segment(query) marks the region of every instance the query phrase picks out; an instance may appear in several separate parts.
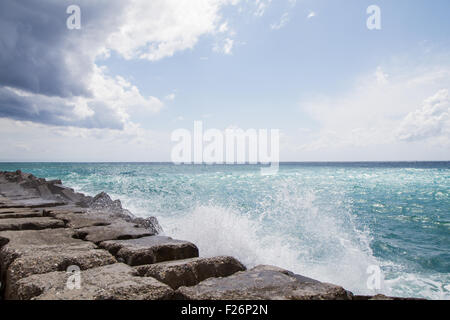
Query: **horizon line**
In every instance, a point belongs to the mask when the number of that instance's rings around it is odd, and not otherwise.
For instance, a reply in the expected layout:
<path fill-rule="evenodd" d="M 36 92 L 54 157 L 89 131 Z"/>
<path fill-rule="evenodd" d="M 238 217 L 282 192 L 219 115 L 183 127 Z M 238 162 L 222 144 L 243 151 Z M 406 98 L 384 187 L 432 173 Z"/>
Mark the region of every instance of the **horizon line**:
<path fill-rule="evenodd" d="M 248 163 L 198 163 L 200 164 L 192 163 L 188 163 L 176 164 L 172 162 L 168 161 L 8 161 L 4 161 L 0 160 L 0 164 L 11 163 L 65 163 L 88 164 L 118 164 L 122 163 L 137 164 L 162 164 L 185 165 L 208 165 L 206 166 L 216 165 L 270 165 L 270 163 L 265 164 L 261 163 L 252 164 Z M 317 161 L 313 160 L 311 161 L 281 161 L 277 163 L 281 164 L 296 164 L 319 163 L 431 163 L 446 162 L 450 162 L 450 160 L 359 160 L 355 161 L 339 160 L 321 160 Z"/>

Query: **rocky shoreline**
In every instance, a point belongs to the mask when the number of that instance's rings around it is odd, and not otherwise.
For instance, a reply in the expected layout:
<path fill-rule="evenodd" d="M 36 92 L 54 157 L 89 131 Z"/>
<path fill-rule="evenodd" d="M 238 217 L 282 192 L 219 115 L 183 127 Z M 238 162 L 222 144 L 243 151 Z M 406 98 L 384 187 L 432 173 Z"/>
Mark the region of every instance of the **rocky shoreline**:
<path fill-rule="evenodd" d="M 11 300 L 88 300 L 111 299 L 140 300 L 254 300 L 258 299 L 301 300 L 323 299 L 334 300 L 400 299 L 381 296 L 358 296 L 339 286 L 311 279 L 274 266 L 258 266 L 249 270 L 235 258 L 222 256 L 206 258 L 200 258 L 197 246 L 191 242 L 174 239 L 161 235 L 162 229 L 155 217 L 145 219 L 136 217 L 123 207 L 119 200 L 113 201 L 105 192 L 93 197 L 84 195 L 64 186 L 60 180 L 48 181 L 20 171 L 0 173 L 0 299 Z M 75 278 L 75 286 L 70 285 Z"/>

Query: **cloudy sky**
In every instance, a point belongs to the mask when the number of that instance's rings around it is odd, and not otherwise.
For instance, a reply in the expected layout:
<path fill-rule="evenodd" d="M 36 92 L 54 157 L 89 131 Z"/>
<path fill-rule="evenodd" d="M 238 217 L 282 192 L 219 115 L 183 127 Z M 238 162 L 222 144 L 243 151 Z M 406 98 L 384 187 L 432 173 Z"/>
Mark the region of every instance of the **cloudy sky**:
<path fill-rule="evenodd" d="M 281 161 L 442 160 L 450 160 L 450 2 L 446 0 L 350 0 L 346 1 L 304 0 L 41 0 L 0 0 L 0 161 L 170 161 L 171 131 L 180 128 L 193 129 L 194 120 L 202 120 L 206 128 L 280 129 L 281 133 Z M 377 4 L 381 10 L 381 30 L 369 30 L 366 25 L 368 5 Z M 67 7 L 75 4 L 81 8 L 81 29 L 69 30 L 66 25 Z"/>

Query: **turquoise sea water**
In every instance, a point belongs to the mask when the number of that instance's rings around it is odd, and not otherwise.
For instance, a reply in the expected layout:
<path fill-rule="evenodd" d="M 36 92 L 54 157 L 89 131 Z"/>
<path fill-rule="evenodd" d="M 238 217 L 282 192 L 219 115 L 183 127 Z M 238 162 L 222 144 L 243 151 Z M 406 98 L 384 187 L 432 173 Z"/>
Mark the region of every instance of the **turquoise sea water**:
<path fill-rule="evenodd" d="M 259 166 L 244 165 L 238 166 L 177 166 L 169 164 L 107 163 L 88 164 L 64 163 L 0 163 L 0 170 L 20 170 L 50 179 L 62 179 L 64 184 L 91 196 L 103 190 L 122 201 L 124 206 L 139 216 L 157 216 L 167 235 L 192 241 L 198 245 L 202 256 L 233 255 L 249 266 L 260 264 L 274 264 L 322 281 L 339 284 L 356 293 L 364 294 L 383 293 L 390 295 L 450 299 L 450 162 L 431 163 L 316 163 L 282 164 L 276 176 L 261 176 Z M 382 272 L 381 289 L 367 289 L 368 266 L 379 266 Z"/>

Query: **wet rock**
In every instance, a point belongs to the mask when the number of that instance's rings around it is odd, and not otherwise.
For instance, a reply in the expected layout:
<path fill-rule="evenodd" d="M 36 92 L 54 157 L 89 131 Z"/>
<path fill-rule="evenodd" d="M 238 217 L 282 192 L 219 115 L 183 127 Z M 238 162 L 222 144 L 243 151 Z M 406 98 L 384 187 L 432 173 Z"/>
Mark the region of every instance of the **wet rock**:
<path fill-rule="evenodd" d="M 126 222 L 121 221 L 117 221 L 107 226 L 96 226 L 86 227 L 75 230 L 75 235 L 80 239 L 93 242 L 97 244 L 104 241 L 113 240 L 120 240 L 133 239 L 145 237 L 155 235 L 146 229 L 136 227 L 134 224 Z"/>
<path fill-rule="evenodd" d="M 102 192 L 93 197 L 85 197 L 79 202 L 81 206 L 89 208 L 93 212 L 106 214 L 116 218 L 120 218 L 126 221 L 137 225 L 142 228 L 148 229 L 152 234 L 158 234 L 162 232 L 162 229 L 155 217 L 143 218 L 139 218 L 135 216 L 128 210 L 123 208 L 120 200 L 112 200 L 110 196 L 106 192 Z"/>
<path fill-rule="evenodd" d="M 81 286 L 79 289 L 75 288 L 68 288 L 67 283 L 71 274 L 64 272 L 54 272 L 36 276 L 31 276 L 18 282 L 17 286 L 17 290 L 12 298 L 17 299 L 23 299 L 27 300 L 33 298 L 39 300 L 167 300 L 171 298 L 173 294 L 173 290 L 166 285 L 152 278 L 145 278 L 134 275 L 133 269 L 124 264 L 118 263 L 80 272 Z"/>
<path fill-rule="evenodd" d="M 106 193 L 102 192 L 93 197 L 94 198 L 88 197 L 82 202 L 83 205 L 92 209 L 103 210 L 112 213 L 122 213 L 123 209 L 120 200 L 117 200 L 113 201 L 110 196 Z"/>
<path fill-rule="evenodd" d="M 176 289 L 183 286 L 193 286 L 209 278 L 227 277 L 237 272 L 246 270 L 245 266 L 233 257 L 214 257 L 210 258 L 195 258 L 145 265 L 136 267 L 137 274 L 144 277 L 152 277 L 170 286 L 171 288 Z"/>
<path fill-rule="evenodd" d="M 84 197 L 84 195 L 80 193 L 77 193 L 72 190 L 62 190 L 61 192 L 61 196 L 72 202 L 77 203 L 79 203 Z"/>
<path fill-rule="evenodd" d="M 25 277 L 35 274 L 41 274 L 56 271 L 65 271 L 69 265 L 78 265 L 82 270 L 105 265 L 117 262 L 115 258 L 107 251 L 99 249 L 92 243 L 73 238 L 73 232 L 69 229 L 47 229 L 38 231 L 10 231 L 0 232 L 0 268 L 1 282 L 6 284 L 5 298 L 7 299 L 15 293 L 17 281 Z"/>
<path fill-rule="evenodd" d="M 296 277 L 289 271 L 274 267 L 268 266 L 259 266 L 248 271 L 240 272 L 226 278 L 211 278 L 204 281 L 193 287 L 180 287 L 176 292 L 177 299 L 202 300 L 348 300 L 352 298 L 352 294 L 341 287 L 330 284 L 307 280 L 302 282 L 301 278 L 310 279 L 305 277 Z"/>
<path fill-rule="evenodd" d="M 156 217 L 150 217 L 146 218 L 134 218 L 128 219 L 128 221 L 136 224 L 140 227 L 150 230 L 153 234 L 160 234 L 164 231 L 163 230 L 158 221 Z"/>
<path fill-rule="evenodd" d="M 0 219 L 0 231 L 19 230 L 40 230 L 45 229 L 64 228 L 65 226 L 64 222 L 60 220 L 55 219 L 46 217 L 37 217 L 33 218 L 22 218 L 18 219 L 16 218 L 4 219 Z"/>
<path fill-rule="evenodd" d="M 53 195 L 50 191 L 47 185 L 44 184 L 37 187 L 37 188 L 40 195 L 43 199 L 50 199 L 54 196 Z"/>
<path fill-rule="evenodd" d="M 67 200 L 73 203 L 79 203 L 83 201 L 84 197 L 84 195 L 80 193 L 77 193 L 71 188 L 66 187 L 59 183 L 50 183 L 49 181 L 48 186 L 53 196 L 54 195 L 58 195 Z M 61 181 L 57 181 L 55 182 L 59 182 Z"/>
<path fill-rule="evenodd" d="M 47 183 L 50 185 L 62 185 L 62 181 L 60 179 L 56 179 L 54 180 L 49 180 Z"/>
<path fill-rule="evenodd" d="M 139 227 L 147 229 L 150 232 L 155 235 L 163 232 L 163 230 L 158 221 L 156 217 L 140 218 L 136 217 L 127 210 L 126 209 L 126 213 L 121 215 L 117 215 L 116 217 L 123 219 L 123 220 L 134 224 L 138 226 Z"/>
<path fill-rule="evenodd" d="M 165 261 L 198 257 L 198 248 L 192 243 L 185 241 L 175 240 L 169 237 L 157 236 L 152 236 L 129 240 L 107 241 L 100 243 L 100 247 L 106 249 L 120 260 L 132 266 L 155 263 Z"/>

